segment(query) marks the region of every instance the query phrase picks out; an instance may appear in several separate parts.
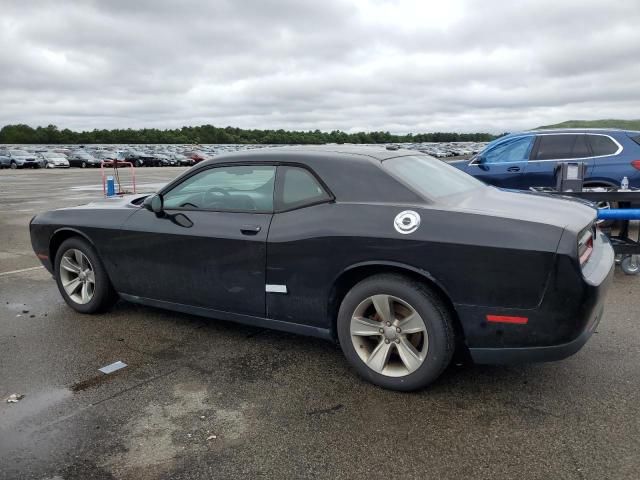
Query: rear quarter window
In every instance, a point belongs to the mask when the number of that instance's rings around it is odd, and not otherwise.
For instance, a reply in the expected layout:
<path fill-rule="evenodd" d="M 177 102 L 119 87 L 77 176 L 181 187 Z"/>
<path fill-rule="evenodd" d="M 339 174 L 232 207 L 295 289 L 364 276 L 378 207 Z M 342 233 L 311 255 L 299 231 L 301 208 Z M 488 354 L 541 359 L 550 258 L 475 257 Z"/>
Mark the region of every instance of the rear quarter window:
<path fill-rule="evenodd" d="M 614 155 L 618 151 L 619 147 L 610 137 L 602 135 L 588 135 L 589 142 L 594 156 Z"/>
<path fill-rule="evenodd" d="M 281 193 L 278 195 L 279 199 L 278 203 L 280 209 L 289 209 L 318 203 L 331 200 L 330 196 L 311 173 L 305 169 L 298 167 L 285 166 L 279 168 L 279 174 L 282 179 Z"/>

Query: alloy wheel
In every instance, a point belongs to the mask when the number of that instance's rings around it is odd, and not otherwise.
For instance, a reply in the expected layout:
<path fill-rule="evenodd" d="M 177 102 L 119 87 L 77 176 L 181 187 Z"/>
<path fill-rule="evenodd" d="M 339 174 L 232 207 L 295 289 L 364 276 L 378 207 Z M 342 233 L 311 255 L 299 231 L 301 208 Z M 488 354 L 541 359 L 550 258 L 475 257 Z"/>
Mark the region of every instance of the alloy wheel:
<path fill-rule="evenodd" d="M 94 295 L 95 291 L 95 273 L 90 261 L 84 253 L 77 249 L 69 249 L 63 255 L 60 262 L 60 279 L 63 287 L 68 296 L 77 304 L 86 304 L 90 302 Z"/>
<path fill-rule="evenodd" d="M 416 310 L 404 300 L 390 295 L 379 294 L 367 298 L 358 305 L 352 315 L 350 326 L 351 339 L 356 352 L 364 363 L 375 372 L 389 377 L 400 377 L 413 373 L 424 363 L 428 350 L 428 335 L 424 321 Z"/>

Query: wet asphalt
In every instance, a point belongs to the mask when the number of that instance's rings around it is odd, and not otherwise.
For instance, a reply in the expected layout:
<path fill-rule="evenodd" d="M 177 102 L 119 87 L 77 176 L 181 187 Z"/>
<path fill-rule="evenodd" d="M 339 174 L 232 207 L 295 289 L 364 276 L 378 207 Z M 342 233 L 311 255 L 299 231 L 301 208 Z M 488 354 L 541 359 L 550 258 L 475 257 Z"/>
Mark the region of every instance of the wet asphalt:
<path fill-rule="evenodd" d="M 363 382 L 347 366 L 338 347 L 333 343 L 119 302 L 111 312 L 96 316 L 79 315 L 65 305 L 50 275 L 39 266 L 30 246 L 27 223 L 34 214 L 52 208 L 80 204 L 102 196 L 99 170 L 0 171 L 0 479 L 157 479 L 314 478 L 635 479 L 640 478 L 640 277 L 628 277 L 617 271 L 602 323 L 588 344 L 575 356 L 557 363 L 514 366 L 452 365 L 431 388 L 411 395 L 386 391 Z M 138 184 L 149 191 L 177 175 L 182 168 L 138 169 Z M 97 369 L 120 359 L 129 366 L 108 376 Z M 3 399 L 14 392 L 25 396 L 16 404 Z"/>

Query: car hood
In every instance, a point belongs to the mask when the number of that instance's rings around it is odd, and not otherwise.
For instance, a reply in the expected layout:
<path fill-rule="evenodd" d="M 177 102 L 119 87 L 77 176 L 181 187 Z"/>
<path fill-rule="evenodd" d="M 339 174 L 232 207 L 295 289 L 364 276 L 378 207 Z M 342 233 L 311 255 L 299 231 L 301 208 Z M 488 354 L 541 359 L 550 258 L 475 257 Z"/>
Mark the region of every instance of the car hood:
<path fill-rule="evenodd" d="M 489 187 L 480 189 L 458 198 L 452 208 L 459 211 L 509 218 L 525 221 L 548 224 L 578 232 L 594 221 L 597 214 L 597 210 L 582 200 L 524 191 L 516 191 L 499 189 L 494 187 Z"/>
<path fill-rule="evenodd" d="M 457 168 L 463 171 L 468 164 L 470 160 L 466 159 L 467 160 L 461 160 L 447 161 L 446 163 Z"/>
<path fill-rule="evenodd" d="M 146 194 L 136 194 L 117 196 L 109 197 L 93 201 L 86 204 L 65 208 L 68 209 L 100 209 L 127 208 L 137 208 L 141 207 L 143 199 L 149 195 L 148 193 Z"/>

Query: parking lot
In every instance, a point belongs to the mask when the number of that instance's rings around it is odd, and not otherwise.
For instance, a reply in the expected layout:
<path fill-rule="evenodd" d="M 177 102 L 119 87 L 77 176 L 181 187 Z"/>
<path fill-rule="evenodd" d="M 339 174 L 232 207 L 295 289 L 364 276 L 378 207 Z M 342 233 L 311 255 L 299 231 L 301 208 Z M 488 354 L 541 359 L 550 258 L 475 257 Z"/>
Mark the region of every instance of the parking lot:
<path fill-rule="evenodd" d="M 349 369 L 337 344 L 119 302 L 109 314 L 85 317 L 66 307 L 50 275 L 40 265 L 30 247 L 28 219 L 43 210 L 80 204 L 103 197 L 99 169 L 73 170 L 3 170 L 0 174 L 0 398 L 16 393 L 25 397 L 17 403 L 0 402 L 0 478 L 94 478 L 98 479 L 215 478 L 490 478 L 637 479 L 640 475 L 640 332 L 638 328 L 640 277 L 628 277 L 617 271 L 607 302 L 604 319 L 588 344 L 575 356 L 557 363 L 501 367 L 454 363 L 430 389 L 410 394 L 387 391 L 363 382 Z M 184 168 L 138 168 L 138 191 L 151 191 L 179 174 Z M 102 375 L 98 369 L 119 359 L 129 366 L 111 375 Z"/>

